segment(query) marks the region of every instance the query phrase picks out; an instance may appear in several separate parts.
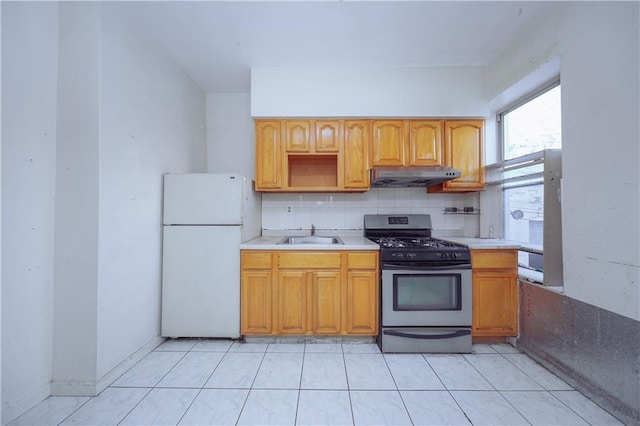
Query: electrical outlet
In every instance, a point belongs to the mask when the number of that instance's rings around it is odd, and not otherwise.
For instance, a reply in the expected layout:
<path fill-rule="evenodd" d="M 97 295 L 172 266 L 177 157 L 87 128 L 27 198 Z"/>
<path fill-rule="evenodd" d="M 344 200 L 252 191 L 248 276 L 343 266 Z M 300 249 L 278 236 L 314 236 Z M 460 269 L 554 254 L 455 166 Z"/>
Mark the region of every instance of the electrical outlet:
<path fill-rule="evenodd" d="M 293 214 L 293 206 L 289 205 L 287 206 L 286 207 L 286 214 L 290 215 Z"/>

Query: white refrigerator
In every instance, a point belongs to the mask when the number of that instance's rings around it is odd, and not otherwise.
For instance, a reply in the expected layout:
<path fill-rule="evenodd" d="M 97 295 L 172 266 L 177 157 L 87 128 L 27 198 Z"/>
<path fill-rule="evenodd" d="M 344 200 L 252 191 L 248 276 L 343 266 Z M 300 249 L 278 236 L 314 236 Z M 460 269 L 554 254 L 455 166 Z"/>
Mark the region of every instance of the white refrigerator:
<path fill-rule="evenodd" d="M 164 174 L 162 293 L 162 311 L 161 334 L 165 337 L 207 337 L 236 338 L 240 336 L 240 261 L 239 244 L 261 235 L 261 195 L 253 190 L 251 181 L 242 175 L 201 173 L 197 174 Z"/>

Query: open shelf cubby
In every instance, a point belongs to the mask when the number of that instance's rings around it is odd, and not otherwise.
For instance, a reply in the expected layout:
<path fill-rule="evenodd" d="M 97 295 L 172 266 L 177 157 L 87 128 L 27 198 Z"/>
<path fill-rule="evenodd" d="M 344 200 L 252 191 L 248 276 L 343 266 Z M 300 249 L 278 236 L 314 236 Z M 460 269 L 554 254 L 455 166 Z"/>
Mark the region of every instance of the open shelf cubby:
<path fill-rule="evenodd" d="M 301 188 L 312 187 L 337 187 L 338 183 L 338 155 L 288 155 L 288 171 L 289 187 L 297 187 Z"/>

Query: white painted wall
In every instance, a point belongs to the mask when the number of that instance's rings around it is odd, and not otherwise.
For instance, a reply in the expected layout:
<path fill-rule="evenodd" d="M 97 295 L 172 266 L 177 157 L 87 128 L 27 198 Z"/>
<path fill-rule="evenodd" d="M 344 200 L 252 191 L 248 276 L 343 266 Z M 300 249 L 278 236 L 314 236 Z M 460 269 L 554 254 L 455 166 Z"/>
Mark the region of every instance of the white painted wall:
<path fill-rule="evenodd" d="M 486 67 L 376 68 L 298 68 L 258 67 L 251 70 L 251 117 L 323 117 L 488 117 L 489 109 L 486 94 Z M 375 189 L 365 194 L 336 194 L 332 195 L 294 194 L 263 194 L 263 227 L 273 229 L 309 228 L 312 223 L 320 228 L 362 229 L 362 213 L 391 213 L 400 212 L 431 213 L 435 229 L 454 229 L 465 235 L 474 236 L 479 235 L 479 220 L 478 216 L 446 215 L 442 213 L 444 206 L 478 206 L 477 195 L 470 198 L 454 194 L 438 195 L 412 190 Z M 286 205 L 298 206 L 293 215 L 284 214 Z"/>
<path fill-rule="evenodd" d="M 99 111 L 100 36 L 99 32 L 100 4 L 88 3 L 60 3 L 60 20 L 58 94 L 58 126 L 56 152 L 55 255 L 53 369 L 52 380 L 53 392 L 64 394 L 67 387 L 86 386 L 90 388 L 96 376 L 97 288 L 98 191 Z"/>
<path fill-rule="evenodd" d="M 2 369 L 2 425 L 48 395 L 51 376 L 53 298 L 54 185 L 55 175 L 57 55 L 58 47 L 58 6 L 54 3 L 16 3 L 2 2 L 0 11 L 2 16 L 2 147 L 1 151 L 2 209 L 2 318 Z"/>
<path fill-rule="evenodd" d="M 98 279 L 97 378 L 101 378 L 138 349 L 160 334 L 161 273 L 162 173 L 206 172 L 206 95 L 179 68 L 123 24 L 117 8 L 104 3 L 101 16 L 100 77 L 100 114 Z"/>
<path fill-rule="evenodd" d="M 562 89 L 563 166 L 563 227 L 564 283 L 566 295 L 640 321 L 640 193 L 639 189 L 640 133 L 638 118 L 640 114 L 640 61 L 639 4 L 635 2 L 568 2 L 554 5 L 554 11 L 513 44 L 507 52 L 489 66 L 488 83 L 490 97 L 497 96 L 557 55 L 559 59 Z"/>
<path fill-rule="evenodd" d="M 262 219 L 263 229 L 310 229 L 312 224 L 319 229 L 363 229 L 363 214 L 430 214 L 434 230 L 452 235 L 475 237 L 479 235 L 479 215 L 444 214 L 445 207 L 470 207 L 479 208 L 479 197 L 477 193 L 465 194 L 427 194 L 424 188 L 374 188 L 367 192 L 360 193 L 308 194 L 303 193 L 289 194 L 280 194 L 264 193 Z M 292 213 L 288 213 L 288 206 L 292 206 Z"/>
<path fill-rule="evenodd" d="M 256 117 L 336 116 L 343 117 L 409 117 L 413 116 L 438 117 L 486 117 L 489 113 L 486 95 L 486 67 L 374 68 L 278 68 L 258 67 L 251 70 L 251 116 Z"/>
<path fill-rule="evenodd" d="M 2 324 L 2 262 L 0 261 L 0 424 L 4 424 L 2 416 L 2 367 Z M 2 180 L 2 121 L 0 118 L 0 190 L 1 192 Z M 2 33 L 2 8 L 0 5 L 0 45 L 1 47 Z M 2 56 L 0 53 L 0 82 L 2 82 Z M 2 198 L 0 195 L 0 217 L 2 212 Z M 0 241 L 2 241 L 2 227 L 0 222 Z M 2 107 L 0 101 L 0 117 L 2 117 Z M 0 259 L 2 258 L 1 243 L 0 245 Z M 0 83 L 0 99 L 2 92 Z M 0 52 L 2 51 L 0 46 Z"/>
<path fill-rule="evenodd" d="M 206 170 L 205 95 L 177 66 L 120 26 L 121 20 L 111 6 L 97 3 L 3 3 L 2 8 L 2 89 L 2 197 L 5 202 L 2 217 L 2 423 L 8 422 L 49 395 L 52 389 L 56 393 L 89 393 L 147 344 L 157 342 L 160 328 L 161 212 L 161 175 L 166 172 L 200 172 Z"/>
<path fill-rule="evenodd" d="M 255 178 L 255 157 L 254 126 L 250 110 L 250 93 L 208 93 L 207 98 L 207 171 L 214 173 L 236 173 Z"/>

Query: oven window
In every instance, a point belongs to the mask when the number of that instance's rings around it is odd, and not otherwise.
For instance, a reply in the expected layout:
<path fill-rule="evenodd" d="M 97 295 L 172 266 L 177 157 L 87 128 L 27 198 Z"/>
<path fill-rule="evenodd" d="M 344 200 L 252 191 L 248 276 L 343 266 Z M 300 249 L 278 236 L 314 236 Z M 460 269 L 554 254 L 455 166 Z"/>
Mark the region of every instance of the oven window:
<path fill-rule="evenodd" d="M 393 311 L 423 311 L 446 310 L 461 310 L 461 274 L 395 274 L 393 278 Z"/>

